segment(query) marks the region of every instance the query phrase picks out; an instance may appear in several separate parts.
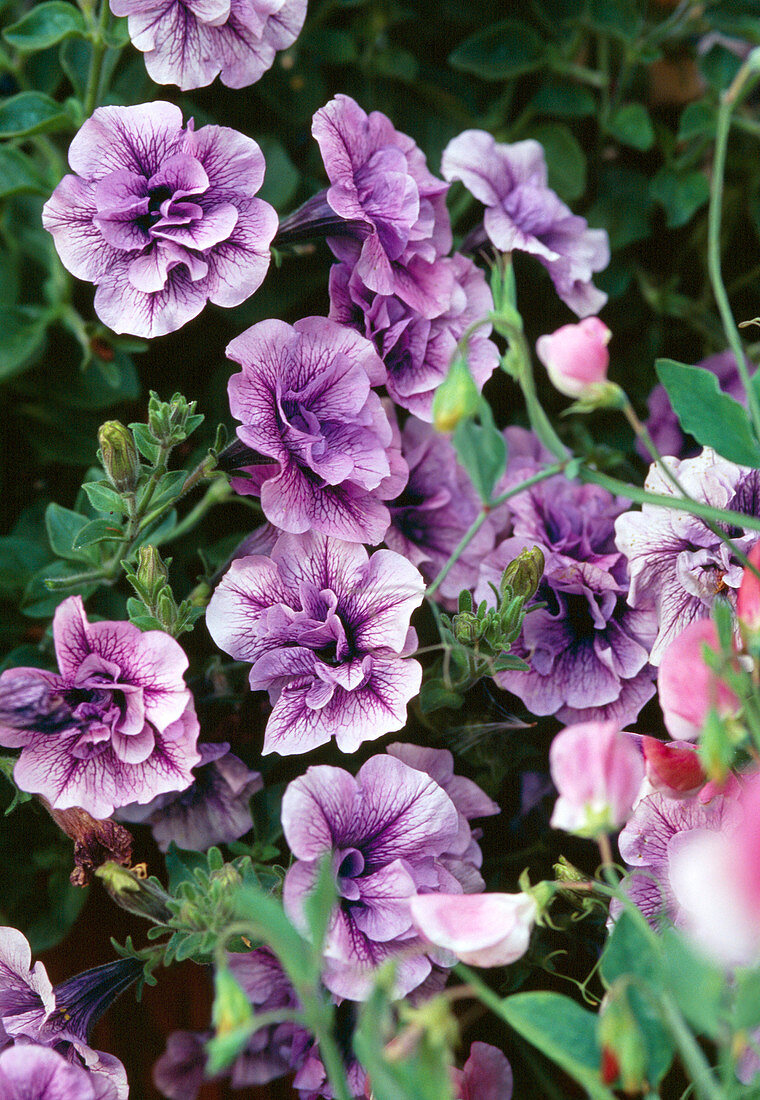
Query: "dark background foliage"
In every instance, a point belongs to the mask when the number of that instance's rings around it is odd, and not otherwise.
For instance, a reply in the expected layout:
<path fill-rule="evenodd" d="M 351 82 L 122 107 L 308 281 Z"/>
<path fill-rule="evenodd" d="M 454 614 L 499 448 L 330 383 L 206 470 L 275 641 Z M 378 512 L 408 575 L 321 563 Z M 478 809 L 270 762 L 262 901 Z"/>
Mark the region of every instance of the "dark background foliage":
<path fill-rule="evenodd" d="M 614 259 L 597 281 L 611 296 L 603 316 L 612 331 L 612 372 L 643 413 L 657 355 L 692 363 L 725 347 L 705 270 L 707 205 L 717 99 L 738 69 L 742 47 L 760 42 L 760 3 L 751 1 L 533 0 L 499 6 L 485 0 L 311 0 L 304 33 L 257 85 L 236 92 L 215 84 L 187 95 L 149 82 L 141 55 L 128 45 L 109 50 L 111 104 L 170 98 L 200 125 L 213 120 L 238 129 L 260 141 L 269 166 L 262 194 L 284 214 L 326 184 L 310 125 L 313 112 L 337 92 L 349 93 L 367 110 L 382 110 L 425 151 L 435 173 L 446 141 L 468 127 L 488 128 L 501 142 L 535 138 L 545 146 L 551 184 L 573 209 L 609 233 Z M 48 622 L 60 595 L 48 592 L 41 577 L 56 557 L 44 520 L 48 503 L 83 509 L 80 484 L 96 461 L 97 427 L 104 419 L 145 420 L 149 389 L 167 399 L 176 389 L 197 402 L 206 423 L 174 456 L 180 462 L 202 454 L 219 422 L 228 424 L 226 343 L 257 319 L 326 314 L 329 253 L 322 244 L 281 260 L 255 296 L 235 310 L 208 309 L 184 329 L 148 344 L 112 336 L 93 318 L 91 289 L 65 274 L 40 223 L 41 205 L 64 170 L 91 47 L 81 39 L 69 38 L 37 52 L 17 54 L 8 40 L 0 52 L 0 405 L 0 646 L 6 665 L 51 663 Z M 437 712 L 433 725 L 415 712 L 406 736 L 454 749 L 460 764 L 502 804 L 503 814 L 485 827 L 486 877 L 491 888 L 515 889 L 518 874 L 530 864 L 532 880 L 548 875 L 561 845 L 548 829 L 546 751 L 557 724 L 546 720 L 526 734 L 513 720 L 521 705 L 492 686 L 479 686 L 463 712 Z M 69 847 L 34 803 L 24 803 L 5 819 L 0 835 L 0 918 L 25 930 L 37 950 L 53 947 L 80 916 L 65 940 L 45 957 L 54 981 L 112 956 L 107 937 L 136 934 L 135 920 L 115 911 L 102 894 L 68 886 Z M 160 979 L 136 1008 L 129 994 L 99 1027 L 95 1040 L 125 1060 L 135 1097 L 153 1098 L 148 1071 L 170 1029 L 206 1024 L 210 999 L 206 971 L 187 963 Z M 759 315 L 760 121 L 752 98 L 738 113 L 730 145 L 722 238 L 724 275 L 738 320 Z M 266 716 L 265 698 L 243 693 L 244 673 L 224 665 L 201 623 L 183 641 L 191 654 L 191 678 L 206 739 L 228 740 L 247 762 L 257 767 Z M 218 566 L 252 524 L 251 512 L 239 503 L 212 510 L 190 534 L 167 546 L 178 599 Z M 539 934 L 530 985 L 572 991 L 567 977 L 588 973 L 601 937 L 588 922 L 570 937 Z M 644 474 L 622 420 L 597 416 L 559 423 L 574 447 L 631 480 Z M 516 257 L 518 299 L 530 341 L 572 319 L 538 264 Z M 266 793 L 256 804 L 260 840 L 276 839 L 277 799 L 285 782 L 304 770 L 301 758 L 265 760 Z M 550 1084 L 547 1065 L 511 1040 L 506 1051 L 516 1067 L 517 1095 L 573 1096 L 571 1085 Z M 501 373 L 485 389 L 500 424 L 525 422 L 517 388 Z M 128 587 L 122 582 L 93 591 L 88 607 L 94 615 L 125 618 Z M 34 88 L 52 103 L 25 132 L 13 118 L 15 96 Z M 459 185 L 452 186 L 450 205 L 457 240 L 476 222 L 476 206 Z M 137 829 L 137 857 L 160 871 L 160 858 L 146 831 Z M 561 839 L 564 853 L 589 869 L 595 860 L 587 844 Z M 7 28 L 35 5 L 2 1 L 0 15 Z M 464 1020 L 466 1042 L 483 1035 L 476 1013 Z M 640 718 L 640 729 L 658 729 L 654 703 Z M 527 965 L 509 971 L 513 989 L 528 979 Z M 338 761 L 334 750 L 324 749 L 308 762 Z M 277 1085 L 254 1095 L 288 1096 L 288 1086 Z M 546 390 L 548 410 L 558 413 L 561 400 Z M 494 1024 L 489 1037 L 503 1045 L 503 1032 Z M 228 1094 L 209 1084 L 205 1099 Z M 560 941 L 567 955 L 549 958 Z"/>

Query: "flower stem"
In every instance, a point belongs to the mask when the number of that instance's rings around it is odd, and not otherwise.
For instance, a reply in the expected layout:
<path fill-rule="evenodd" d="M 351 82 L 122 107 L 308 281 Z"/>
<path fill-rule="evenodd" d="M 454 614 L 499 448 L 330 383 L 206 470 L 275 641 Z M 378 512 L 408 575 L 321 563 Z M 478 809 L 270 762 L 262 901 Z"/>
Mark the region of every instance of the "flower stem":
<path fill-rule="evenodd" d="M 712 288 L 727 340 L 735 356 L 737 367 L 747 398 L 748 407 L 756 434 L 760 439 L 760 401 L 752 386 L 739 332 L 732 313 L 722 276 L 720 239 L 726 154 L 733 110 L 751 75 L 751 69 L 743 65 L 731 86 L 722 96 L 717 118 L 715 151 L 713 161 L 708 218 L 708 272 Z"/>
<path fill-rule="evenodd" d="M 546 479 L 562 472 L 566 465 L 564 461 L 545 468 L 529 478 L 501 494 L 484 505 L 476 518 L 458 544 L 447 561 L 426 591 L 426 598 L 430 599 L 441 585 L 450 571 L 482 526 L 492 510 L 519 493 Z"/>
<path fill-rule="evenodd" d="M 679 479 L 664 460 L 645 426 L 639 419 L 627 397 L 622 407 L 623 413 L 639 439 L 651 456 L 655 464 L 680 494 L 683 500 L 694 503 L 693 499 L 684 487 Z M 725 544 L 732 556 L 736 558 L 744 567 L 750 569 L 760 580 L 760 571 L 734 543 L 728 535 L 713 521 L 705 518 L 704 523 L 708 528 L 719 540 Z"/>
<path fill-rule="evenodd" d="M 92 53 L 89 70 L 87 84 L 83 101 L 83 116 L 88 119 L 98 105 L 101 79 L 105 57 L 108 48 L 105 39 L 105 31 L 108 21 L 110 12 L 108 0 L 101 0 L 99 15 L 97 22 L 93 27 L 92 36 Z"/>
<path fill-rule="evenodd" d="M 718 508 L 693 500 L 684 500 L 678 497 L 652 493 L 587 466 L 581 466 L 578 476 L 582 482 L 600 485 L 615 494 L 637 503 L 648 504 L 678 511 L 682 511 L 706 520 L 733 525 L 743 526 L 751 530 L 760 531 L 760 517 L 731 510 Z"/>

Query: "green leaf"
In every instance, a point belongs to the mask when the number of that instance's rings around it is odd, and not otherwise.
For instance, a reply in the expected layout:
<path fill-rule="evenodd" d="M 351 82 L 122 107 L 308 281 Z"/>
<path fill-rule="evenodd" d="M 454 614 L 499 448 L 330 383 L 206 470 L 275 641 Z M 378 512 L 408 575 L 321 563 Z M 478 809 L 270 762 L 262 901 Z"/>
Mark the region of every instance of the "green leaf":
<path fill-rule="evenodd" d="M 620 977 L 633 974 L 654 987 L 662 986 L 664 978 L 663 960 L 659 946 L 655 949 L 650 938 L 640 926 L 636 918 L 624 910 L 618 918 L 605 947 L 600 964 L 600 975 L 608 988 Z"/>
<path fill-rule="evenodd" d="M 35 6 L 21 19 L 3 31 L 3 38 L 19 52 L 31 52 L 46 49 L 71 36 L 83 36 L 88 32 L 83 14 L 74 6 L 61 0 L 49 0 Z"/>
<path fill-rule="evenodd" d="M 155 464 L 160 454 L 160 447 L 155 441 L 146 424 L 142 423 L 130 423 L 129 428 L 133 433 L 136 445 L 141 454 L 152 464 Z"/>
<path fill-rule="evenodd" d="M 82 483 L 82 489 L 87 496 L 92 506 L 99 512 L 107 514 L 114 513 L 118 514 L 126 514 L 126 507 L 122 496 L 104 481 L 92 481 Z"/>
<path fill-rule="evenodd" d="M 735 991 L 733 1001 L 731 1017 L 732 1026 L 736 1031 L 752 1029 L 757 1029 L 760 1025 L 760 970 L 756 969 L 740 969 L 734 972 Z"/>
<path fill-rule="evenodd" d="M 257 197 L 269 202 L 278 211 L 284 210 L 292 201 L 300 182 L 300 175 L 281 142 L 272 137 L 262 136 L 258 140 L 265 158 L 266 166 L 265 179 Z"/>
<path fill-rule="evenodd" d="M 555 190 L 565 202 L 572 202 L 578 199 L 584 194 L 586 187 L 586 158 L 579 144 L 566 125 L 555 123 L 544 123 L 530 129 L 530 136 L 539 141 L 544 148 L 547 162 L 549 186 Z"/>
<path fill-rule="evenodd" d="M 724 971 L 710 962 L 704 955 L 694 950 L 681 932 L 674 928 L 667 928 L 662 931 L 663 957 L 666 969 L 665 976 L 666 988 L 674 998 L 687 1021 L 696 1032 L 718 1039 L 723 1029 L 723 1015 L 722 1008 L 728 991 Z M 755 1001 L 755 1020 L 760 1025 L 760 1002 Z"/>
<path fill-rule="evenodd" d="M 0 148 L 0 197 L 5 197 L 23 192 L 47 195 L 50 189 L 44 182 L 33 161 L 18 149 L 11 147 Z"/>
<path fill-rule="evenodd" d="M 709 184 L 705 175 L 700 171 L 696 170 L 683 173 L 678 173 L 663 167 L 654 177 L 650 186 L 651 196 L 665 208 L 667 217 L 667 227 L 677 228 L 686 224 L 697 210 L 706 203 L 709 197 Z"/>
<path fill-rule="evenodd" d="M 536 32 L 521 22 L 508 19 L 492 25 L 465 39 L 448 57 L 449 64 L 456 69 L 477 75 L 485 80 L 501 81 L 539 68 L 543 60 L 543 40 Z"/>
<path fill-rule="evenodd" d="M 75 537 L 73 543 L 74 552 L 105 541 L 118 540 L 123 533 L 118 521 L 108 518 L 97 518 L 85 524 Z"/>
<path fill-rule="evenodd" d="M 0 382 L 8 379 L 20 373 L 33 363 L 35 357 L 42 350 L 45 339 L 47 325 L 50 318 L 49 310 L 38 306 L 10 306 L 0 308 L 0 331 L 2 335 L 0 342 Z"/>
<path fill-rule="evenodd" d="M 587 88 L 559 82 L 553 83 L 549 82 L 541 86 L 531 101 L 530 106 L 535 112 L 562 117 L 576 118 L 589 116 L 597 111 L 597 102 L 593 93 Z"/>
<path fill-rule="evenodd" d="M 702 99 L 687 105 L 681 115 L 677 137 L 678 142 L 684 142 L 696 137 L 705 140 L 713 140 L 717 119 L 716 107 Z"/>
<path fill-rule="evenodd" d="M 529 992 L 517 994 L 502 1000 L 498 1013 L 509 1025 L 584 1087 L 593 1100 L 613 1100 L 613 1093 L 600 1082 L 601 1052 L 598 1045 L 596 1033 L 597 1017 L 566 997 L 552 992 Z"/>
<path fill-rule="evenodd" d="M 442 708 L 460 709 L 464 701 L 463 696 L 445 686 L 441 680 L 431 680 L 423 683 L 419 696 L 420 708 L 423 714 L 428 714 Z"/>
<path fill-rule="evenodd" d="M 17 597 L 34 572 L 44 566 L 49 559 L 49 555 L 45 547 L 40 542 L 30 539 L 11 536 L 0 538 L 0 594 L 11 597 Z"/>
<path fill-rule="evenodd" d="M 52 549 L 57 556 L 64 559 L 76 561 L 87 560 L 87 555 L 78 550 L 74 551 L 74 543 L 82 530 L 88 523 L 88 518 L 52 502 L 46 508 L 45 521 L 49 542 Z"/>
<path fill-rule="evenodd" d="M 82 584 L 81 580 L 68 587 L 63 587 L 67 578 L 79 575 L 82 571 L 82 565 L 63 561 L 55 561 L 34 574 L 26 586 L 21 603 L 22 614 L 31 618 L 49 618 L 63 599 L 75 592 L 86 600 L 95 590 L 96 584 Z M 51 591 L 47 586 L 47 581 L 54 581 L 63 586 Z"/>
<path fill-rule="evenodd" d="M 649 180 L 644 174 L 634 170 L 615 166 L 600 170 L 599 197 L 588 212 L 587 217 L 590 226 L 606 228 L 613 252 L 648 236 L 650 231 L 649 216 L 653 203 L 649 190 Z"/>
<path fill-rule="evenodd" d="M 665 387 L 672 406 L 684 431 L 694 436 L 698 443 L 711 448 L 731 462 L 756 468 L 760 467 L 760 445 L 754 435 L 747 412 L 738 402 L 721 391 L 716 376 L 708 370 L 698 367 L 685 365 L 668 359 L 658 359 L 655 364 L 658 377 Z"/>
<path fill-rule="evenodd" d="M 494 488 L 506 469 L 507 449 L 503 434 L 496 428 L 486 402 L 482 401 L 480 415 L 484 423 L 478 425 L 471 419 L 462 420 L 456 427 L 451 438 L 459 460 L 466 470 L 477 492 L 484 502 L 490 501 Z"/>
<path fill-rule="evenodd" d="M 0 106 L 0 138 L 20 137 L 40 133 L 74 129 L 72 120 L 62 105 L 46 95 L 35 91 L 25 91 L 5 100 Z"/>
<path fill-rule="evenodd" d="M 655 139 L 655 133 L 648 112 L 642 104 L 635 103 L 625 105 L 618 109 L 609 121 L 607 127 L 607 132 L 623 144 L 630 146 L 641 151 L 645 151 L 651 148 Z"/>

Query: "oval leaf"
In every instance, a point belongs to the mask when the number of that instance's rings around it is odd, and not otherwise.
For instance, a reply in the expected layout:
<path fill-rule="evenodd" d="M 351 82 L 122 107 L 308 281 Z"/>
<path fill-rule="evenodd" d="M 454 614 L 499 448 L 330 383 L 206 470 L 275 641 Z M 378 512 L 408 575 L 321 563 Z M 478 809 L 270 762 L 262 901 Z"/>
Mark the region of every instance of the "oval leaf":
<path fill-rule="evenodd" d="M 449 56 L 448 61 L 454 68 L 475 74 L 486 80 L 501 80 L 537 69 L 543 61 L 543 41 L 534 30 L 515 20 L 504 20 L 474 34 L 461 43 Z"/>
<path fill-rule="evenodd" d="M 723 457 L 740 465 L 760 468 L 760 445 L 754 435 L 748 414 L 738 402 L 720 390 L 717 379 L 711 371 L 698 367 L 685 365 L 668 359 L 661 359 L 656 362 L 657 375 L 667 391 L 671 404 L 683 430 L 693 436 L 700 445 L 712 448 Z"/>
<path fill-rule="evenodd" d="M 0 138 L 20 137 L 38 133 L 73 129 L 73 123 L 63 106 L 48 96 L 34 91 L 26 91 L 12 97 L 0 105 Z"/>
<path fill-rule="evenodd" d="M 3 38 L 19 52 L 31 52 L 45 49 L 73 35 L 85 36 L 87 29 L 83 15 L 77 8 L 63 0 L 50 0 L 32 8 L 30 12 L 17 22 L 3 31 Z"/>

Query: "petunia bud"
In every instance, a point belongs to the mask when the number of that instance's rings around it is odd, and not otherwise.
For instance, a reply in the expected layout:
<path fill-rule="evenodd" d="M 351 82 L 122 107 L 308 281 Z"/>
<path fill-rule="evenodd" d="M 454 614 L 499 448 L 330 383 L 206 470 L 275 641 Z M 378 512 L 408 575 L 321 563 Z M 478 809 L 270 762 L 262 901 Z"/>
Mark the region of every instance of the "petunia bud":
<path fill-rule="evenodd" d="M 127 911 L 160 924 L 164 923 L 171 918 L 171 912 L 166 903 L 171 899 L 153 880 L 140 878 L 131 870 L 112 861 L 103 864 L 94 873 L 100 879 L 106 891 L 119 906 Z"/>
<path fill-rule="evenodd" d="M 141 466 L 132 434 L 121 422 L 113 420 L 105 423 L 99 429 L 98 436 L 104 468 L 109 479 L 116 490 L 122 493 L 131 493 L 136 489 L 141 471 Z"/>
<path fill-rule="evenodd" d="M 474 415 L 477 411 L 480 400 L 480 396 L 475 382 L 465 360 L 457 357 L 452 364 L 445 379 L 436 391 L 433 403 L 434 425 L 439 432 L 451 432 L 463 420 Z"/>
<path fill-rule="evenodd" d="M 151 602 L 156 599 L 161 589 L 168 581 L 168 570 L 155 546 L 149 545 L 144 545 L 139 548 L 139 554 L 136 578 L 143 591 L 147 600 Z"/>
<path fill-rule="evenodd" d="M 749 568 L 745 567 L 740 587 L 737 596 L 737 603 L 736 608 L 740 629 L 745 642 L 749 646 L 752 642 L 757 647 L 760 642 L 760 580 Z M 760 567 L 760 540 L 751 549 L 748 556 L 750 562 L 756 569 Z"/>
<path fill-rule="evenodd" d="M 644 776 L 644 766 L 641 754 L 633 740 L 620 731 L 614 721 L 590 721 L 566 727 L 553 739 L 549 754 L 551 777 L 559 793 L 551 818 L 552 827 L 586 837 L 594 837 L 621 828 L 630 814 Z"/>
<path fill-rule="evenodd" d="M 658 682 L 659 699 L 668 731 L 673 738 L 679 740 L 693 740 L 701 733 L 709 711 L 714 708 L 721 716 L 733 713 L 739 708 L 739 700 L 732 690 L 706 665 L 704 658 L 704 648 L 720 651 L 720 644 L 715 623 L 710 619 L 704 619 L 690 624 L 670 645 L 665 652 L 660 667 Z"/>
<path fill-rule="evenodd" d="M 576 324 L 569 324 L 561 327 L 552 334 L 539 337 L 536 344 L 537 355 L 546 368 L 550 379 L 556 389 L 568 397 L 590 399 L 606 383 L 609 360 L 608 344 L 611 337 L 610 329 L 597 317 L 588 317 Z"/>
<path fill-rule="evenodd" d="M 544 555 L 540 547 L 536 546 L 529 549 L 525 547 L 517 557 L 506 566 L 499 587 L 502 596 L 508 585 L 514 596 L 521 596 L 527 601 L 535 594 L 543 574 L 545 562 Z"/>

